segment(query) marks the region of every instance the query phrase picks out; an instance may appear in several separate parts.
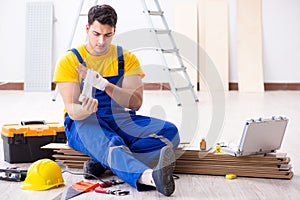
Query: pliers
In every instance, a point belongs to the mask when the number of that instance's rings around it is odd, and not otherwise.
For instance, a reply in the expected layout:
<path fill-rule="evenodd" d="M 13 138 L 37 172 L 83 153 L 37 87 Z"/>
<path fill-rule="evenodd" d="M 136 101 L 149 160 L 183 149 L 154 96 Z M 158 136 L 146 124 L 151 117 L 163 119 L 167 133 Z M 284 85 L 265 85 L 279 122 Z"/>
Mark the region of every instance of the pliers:
<path fill-rule="evenodd" d="M 106 181 L 102 183 L 100 183 L 100 187 L 104 188 L 109 187 L 114 185 L 123 184 L 124 182 L 125 181 L 117 180 L 109 180 L 111 181 Z"/>
<path fill-rule="evenodd" d="M 98 188 L 95 188 L 95 192 L 99 193 L 110 194 L 120 196 L 128 195 L 130 192 L 131 191 L 119 190 L 105 190 L 100 187 L 96 187 Z"/>

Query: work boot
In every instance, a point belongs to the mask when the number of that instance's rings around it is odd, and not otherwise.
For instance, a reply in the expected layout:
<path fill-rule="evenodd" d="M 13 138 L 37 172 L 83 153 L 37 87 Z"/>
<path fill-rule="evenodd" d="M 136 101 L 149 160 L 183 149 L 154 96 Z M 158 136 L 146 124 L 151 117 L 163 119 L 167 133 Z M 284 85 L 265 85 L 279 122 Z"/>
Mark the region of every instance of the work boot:
<path fill-rule="evenodd" d="M 172 147 L 166 146 L 161 149 L 159 160 L 157 165 L 153 170 L 153 174 L 152 174 L 156 187 L 157 190 L 162 194 L 166 196 L 169 196 L 174 192 L 175 188 L 175 183 L 173 177 L 173 173 L 175 166 L 175 155 L 173 150 Z"/>
<path fill-rule="evenodd" d="M 100 177 L 105 171 L 104 167 L 98 162 L 97 162 L 93 160 L 89 160 L 84 162 L 83 170 L 85 174 L 84 173 L 84 178 L 87 179 L 96 179 L 96 177 Z"/>

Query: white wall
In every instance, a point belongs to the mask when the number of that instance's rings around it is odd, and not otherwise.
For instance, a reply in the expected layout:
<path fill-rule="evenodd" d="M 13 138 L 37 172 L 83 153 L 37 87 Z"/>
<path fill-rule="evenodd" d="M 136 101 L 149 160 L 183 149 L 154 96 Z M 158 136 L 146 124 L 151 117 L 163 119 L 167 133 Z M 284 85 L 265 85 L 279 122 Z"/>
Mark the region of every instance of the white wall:
<path fill-rule="evenodd" d="M 262 4 L 263 52 L 264 78 L 264 82 L 273 83 L 300 83 L 300 26 L 299 20 L 300 18 L 300 0 L 262 0 Z M 236 45 L 235 41 L 236 35 L 235 21 L 236 13 L 236 5 L 235 7 L 236 0 L 229 0 L 230 45 L 230 82 L 238 82 L 236 56 Z"/>
<path fill-rule="evenodd" d="M 298 19 L 300 19 L 300 0 L 263 0 L 263 31 L 264 75 L 265 82 L 286 83 L 300 83 L 300 24 Z M 1 27 L 0 38 L 0 45 L 1 65 L 0 82 L 24 82 L 25 56 L 25 17 L 26 1 L 22 0 L 1 0 L 0 5 L 0 23 Z M 51 0 L 54 4 L 54 15 L 57 20 L 54 24 L 53 43 L 53 70 L 56 61 L 67 49 L 81 0 Z M 112 5 L 118 13 L 119 17 L 117 28 L 117 32 L 120 33 L 136 29 L 148 27 L 147 20 L 142 12 L 142 7 L 139 2 L 141 0 L 103 0 L 98 3 L 106 3 Z M 235 0 L 229 0 L 230 12 L 229 18 L 230 24 L 230 82 L 238 82 L 235 58 L 236 51 L 235 48 Z M 171 29 L 174 25 L 174 0 L 160 0 Z"/>
<path fill-rule="evenodd" d="M 300 0 L 263 0 L 263 43 L 264 65 L 265 72 L 264 77 L 265 82 L 283 82 L 287 83 L 300 82 L 300 12 Z"/>

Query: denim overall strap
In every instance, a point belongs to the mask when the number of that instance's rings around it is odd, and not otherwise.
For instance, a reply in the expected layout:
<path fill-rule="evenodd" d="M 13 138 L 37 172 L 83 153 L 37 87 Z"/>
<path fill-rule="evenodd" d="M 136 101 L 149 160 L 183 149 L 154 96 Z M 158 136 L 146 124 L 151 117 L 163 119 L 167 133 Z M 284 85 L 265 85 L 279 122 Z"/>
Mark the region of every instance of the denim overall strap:
<path fill-rule="evenodd" d="M 73 48 L 68 51 L 72 51 L 76 56 L 79 62 L 82 64 L 84 63 L 84 61 L 81 56 L 77 49 L 75 48 Z"/>
<path fill-rule="evenodd" d="M 117 46 L 118 58 L 118 68 L 124 69 L 124 60 L 123 51 L 121 46 Z"/>

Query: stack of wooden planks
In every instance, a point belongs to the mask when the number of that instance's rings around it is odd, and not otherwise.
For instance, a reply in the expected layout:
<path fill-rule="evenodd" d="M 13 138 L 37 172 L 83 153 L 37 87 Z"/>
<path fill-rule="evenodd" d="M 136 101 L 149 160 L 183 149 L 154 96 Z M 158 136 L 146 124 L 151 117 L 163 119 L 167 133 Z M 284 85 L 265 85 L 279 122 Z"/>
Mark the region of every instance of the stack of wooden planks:
<path fill-rule="evenodd" d="M 226 154 L 218 154 L 211 152 L 204 152 L 197 150 L 178 150 L 176 152 L 176 157 L 177 159 L 175 167 L 175 173 L 209 175 L 218 175 L 235 174 L 242 177 L 270 178 L 279 179 L 291 179 L 293 176 L 292 168 L 290 162 L 290 158 L 286 156 L 286 153 L 281 153 L 266 155 L 243 156 L 237 157 Z M 55 153 L 53 156 L 56 162 L 60 162 L 70 168 L 83 168 L 84 161 L 91 159 L 90 157 L 80 152 L 74 150 L 66 144 L 53 143 L 42 147 L 45 149 L 53 149 Z"/>
<path fill-rule="evenodd" d="M 59 150 L 54 150 L 54 152 L 57 152 L 52 156 L 54 157 L 56 162 L 60 162 L 60 163 L 64 164 L 70 168 L 83 168 L 83 166 L 84 162 L 91 159 L 90 157 L 80 152 L 76 151 L 72 149 L 61 149 Z"/>
<path fill-rule="evenodd" d="M 54 151 L 54 155 L 51 156 L 56 159 L 55 160 L 55 161 L 63 164 L 70 168 L 81 168 L 82 170 L 84 162 L 91 159 L 89 156 L 80 152 L 76 151 L 70 147 L 66 144 L 62 143 L 50 143 L 50 144 L 43 146 L 42 149 L 51 149 Z"/>
<path fill-rule="evenodd" d="M 285 179 L 291 179 L 293 175 L 292 168 L 290 162 L 290 158 L 286 156 L 286 153 L 279 153 L 275 154 L 263 155 L 243 156 L 237 157 L 226 154 L 218 154 L 211 152 L 204 152 L 193 150 L 187 150 L 183 151 L 179 150 L 176 152 L 177 158 L 178 158 L 176 162 L 175 173 L 194 174 L 213 175 L 217 175 L 236 174 L 237 176 L 250 177 L 268 178 Z"/>

